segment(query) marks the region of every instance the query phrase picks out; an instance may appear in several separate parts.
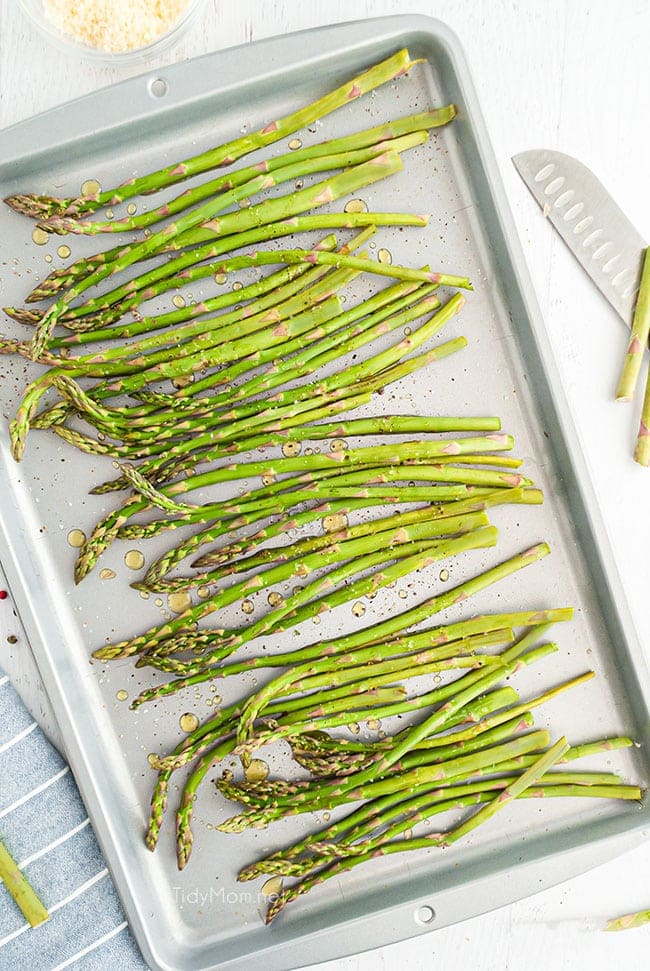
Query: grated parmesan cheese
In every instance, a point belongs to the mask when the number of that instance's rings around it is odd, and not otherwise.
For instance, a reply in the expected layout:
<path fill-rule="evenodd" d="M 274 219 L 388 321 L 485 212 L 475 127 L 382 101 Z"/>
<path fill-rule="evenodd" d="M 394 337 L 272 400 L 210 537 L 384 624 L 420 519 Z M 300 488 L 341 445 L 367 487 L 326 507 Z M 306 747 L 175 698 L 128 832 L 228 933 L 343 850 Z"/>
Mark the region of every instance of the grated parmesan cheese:
<path fill-rule="evenodd" d="M 109 52 L 121 52 L 138 49 L 154 42 L 168 32 L 188 6 L 189 0 L 43 0 L 44 14 L 58 29 L 90 47 Z"/>

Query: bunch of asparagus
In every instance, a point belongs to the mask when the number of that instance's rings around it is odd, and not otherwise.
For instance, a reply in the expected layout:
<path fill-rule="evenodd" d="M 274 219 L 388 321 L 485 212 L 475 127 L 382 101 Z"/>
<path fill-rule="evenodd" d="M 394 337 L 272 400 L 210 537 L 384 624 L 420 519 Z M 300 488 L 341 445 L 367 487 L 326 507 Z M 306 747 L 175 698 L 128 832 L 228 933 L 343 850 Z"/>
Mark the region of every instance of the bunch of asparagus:
<path fill-rule="evenodd" d="M 107 190 L 74 199 L 22 194 L 4 201 L 48 233 L 93 235 L 144 231 L 140 237 L 56 270 L 27 296 L 27 307 L 4 308 L 18 324 L 34 328 L 31 339 L 0 338 L 0 353 L 16 353 L 48 368 L 28 388 L 11 427 L 12 453 L 20 461 L 30 429 L 47 429 L 82 452 L 113 458 L 119 475 L 96 486 L 93 493 L 128 492 L 122 504 L 100 520 L 79 552 L 74 576 L 80 582 L 115 539 L 145 539 L 193 525 L 196 529 L 158 558 L 134 586 L 154 592 L 200 592 L 199 600 L 168 622 L 94 652 L 101 661 L 128 657 L 173 677 L 141 692 L 133 707 L 204 682 L 266 667 L 286 669 L 265 687 L 207 719 L 171 753 L 159 758 L 147 844 L 156 847 L 172 773 L 190 765 L 177 814 L 178 864 L 184 867 L 192 850 L 191 818 L 197 790 L 210 768 L 233 753 L 247 766 L 255 749 L 274 741 L 289 741 L 296 761 L 313 775 L 309 782 L 219 783 L 220 792 L 249 808 L 219 827 L 231 832 L 300 812 L 365 799 L 363 807 L 328 829 L 241 871 L 242 880 L 268 872 L 300 878 L 269 909 L 269 920 L 294 896 L 374 855 L 453 842 L 519 795 L 585 795 L 637 799 L 640 791 L 609 774 L 550 772 L 556 762 L 631 743 L 617 738 L 570 749 L 563 740 L 548 749 L 548 732 L 520 733 L 532 724 L 531 708 L 592 676 L 590 672 L 526 702 L 498 682 L 555 650 L 553 644 L 532 648 L 550 623 L 570 619 L 570 608 L 487 615 L 411 633 L 406 631 L 549 553 L 543 543 L 390 619 L 323 644 L 229 661 L 230 655 L 263 634 L 277 634 L 450 556 L 495 546 L 497 533 L 486 512 L 497 504 L 542 502 L 542 494 L 508 454 L 514 444 L 496 417 L 346 416 L 392 384 L 464 348 L 462 335 L 431 347 L 431 341 L 461 310 L 465 296 L 440 289 L 472 290 L 467 277 L 370 260 L 365 244 L 381 226 L 424 226 L 427 218 L 407 213 L 320 210 L 401 170 L 402 156 L 455 116 L 452 104 L 218 174 L 149 211 L 101 220 L 95 212 L 236 163 L 408 71 L 416 63 L 402 50 L 307 107 L 216 148 Z M 269 267 L 273 272 L 195 303 L 177 295 L 169 313 L 141 313 L 143 303 L 213 276 L 220 285 L 238 270 Z M 366 743 L 331 737 L 324 730 L 423 710 L 424 720 L 396 735 Z M 239 628 L 198 626 L 205 618 L 253 593 L 269 591 L 270 611 Z M 417 819 L 486 802 L 479 813 L 442 835 L 406 838 Z M 313 231 L 329 233 L 303 248 L 258 249 L 259 244 Z M 343 291 L 362 275 L 374 281 L 393 280 L 356 303 Z M 411 694 L 401 682 L 441 672 L 455 679 Z M 252 203 L 254 195 L 290 183 L 293 191 Z M 244 453 L 281 446 L 283 457 L 244 458 Z M 285 597 L 270 589 L 296 578 L 302 584 Z M 243 485 L 237 497 L 223 498 L 226 483 Z M 343 243 L 330 230 L 361 230 Z M 371 516 L 350 524 L 346 516 L 362 511 Z M 329 451 L 305 447 L 307 442 L 328 442 Z M 302 180 L 325 173 L 327 177 L 307 187 Z M 44 312 L 31 306 L 41 300 L 54 300 Z M 193 573 L 178 572 L 189 557 Z"/>
<path fill-rule="evenodd" d="M 633 399 L 640 376 L 644 353 L 650 337 L 650 249 L 646 249 L 644 257 L 642 272 L 629 341 L 616 393 L 616 400 L 620 402 L 628 402 Z M 642 466 L 646 467 L 650 466 L 650 372 L 647 377 L 634 456 L 635 461 Z"/>

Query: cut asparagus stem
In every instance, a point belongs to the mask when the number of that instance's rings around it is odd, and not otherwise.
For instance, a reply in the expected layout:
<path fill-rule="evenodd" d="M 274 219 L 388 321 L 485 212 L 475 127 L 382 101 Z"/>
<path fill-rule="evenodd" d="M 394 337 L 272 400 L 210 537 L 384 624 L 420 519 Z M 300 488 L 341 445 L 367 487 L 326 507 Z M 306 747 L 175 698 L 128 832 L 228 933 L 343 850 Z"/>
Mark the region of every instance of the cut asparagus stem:
<path fill-rule="evenodd" d="M 616 401 L 629 401 L 634 394 L 638 380 L 644 353 L 648 346 L 648 341 L 650 334 L 650 247 L 645 252 L 640 285 L 636 302 L 630 338 L 625 359 L 616 394 Z"/>
<path fill-rule="evenodd" d="M 644 467 L 650 466 L 650 368 L 646 378 L 646 384 L 638 433 L 634 456 L 635 461 L 640 465 Z"/>
<path fill-rule="evenodd" d="M 2 881 L 27 920 L 31 927 L 36 927 L 50 919 L 49 913 L 9 853 L 4 843 L 0 840 L 0 881 Z"/>
<path fill-rule="evenodd" d="M 646 910 L 633 913 L 620 917 L 608 920 L 604 928 L 605 931 L 619 931 L 626 930 L 642 926 L 646 924 L 650 923 L 650 910 Z"/>

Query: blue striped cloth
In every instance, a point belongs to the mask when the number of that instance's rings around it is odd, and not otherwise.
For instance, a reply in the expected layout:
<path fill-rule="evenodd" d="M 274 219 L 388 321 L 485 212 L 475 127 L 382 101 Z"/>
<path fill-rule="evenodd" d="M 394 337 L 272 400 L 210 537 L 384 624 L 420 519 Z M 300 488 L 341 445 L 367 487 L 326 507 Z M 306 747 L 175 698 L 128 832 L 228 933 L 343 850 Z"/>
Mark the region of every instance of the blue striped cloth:
<path fill-rule="evenodd" d="M 44 736 L 0 668 L 0 837 L 49 911 L 52 919 L 35 929 L 30 928 L 5 887 L 0 882 L 0 969 L 11 971 L 61 971 L 65 968 L 88 971 L 130 971 L 147 968 L 129 931 L 122 909 L 69 767 Z"/>

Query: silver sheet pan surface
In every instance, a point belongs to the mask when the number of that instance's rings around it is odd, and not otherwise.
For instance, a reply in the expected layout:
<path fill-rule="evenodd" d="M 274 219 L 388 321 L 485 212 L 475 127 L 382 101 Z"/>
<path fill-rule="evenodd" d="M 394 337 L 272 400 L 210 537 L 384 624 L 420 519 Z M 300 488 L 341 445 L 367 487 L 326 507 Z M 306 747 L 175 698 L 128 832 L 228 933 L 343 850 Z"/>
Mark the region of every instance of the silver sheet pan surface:
<path fill-rule="evenodd" d="M 611 764 L 631 782 L 648 783 L 648 677 L 625 604 L 513 227 L 463 55 L 454 36 L 440 23 L 419 17 L 399 17 L 338 26 L 282 37 L 166 68 L 167 94 L 158 100 L 150 95 L 151 74 L 107 89 L 0 133 L 0 196 L 22 189 L 74 195 L 87 177 L 108 185 L 257 127 L 405 45 L 427 64 L 302 133 L 305 144 L 449 101 L 460 106 L 457 120 L 409 155 L 402 174 L 361 194 L 370 207 L 431 213 L 427 230 L 381 230 L 376 239 L 399 261 L 470 274 L 477 289 L 447 336 L 467 335 L 468 350 L 393 388 L 365 411 L 372 413 L 499 414 L 530 474 L 548 496 L 544 506 L 497 509 L 492 518 L 500 530 L 499 547 L 449 563 L 446 584 L 433 567 L 366 603 L 365 625 L 544 539 L 552 545 L 553 556 L 440 618 L 445 621 L 477 611 L 575 605 L 576 620 L 558 631 L 559 655 L 519 679 L 522 696 L 593 666 L 598 679 L 547 706 L 537 720 L 576 741 L 624 731 L 645 744 L 636 752 L 612 753 Z M 116 692 L 126 690 L 130 698 L 153 679 L 124 661 L 105 668 L 88 662 L 90 650 L 106 640 L 133 634 L 159 621 L 163 608 L 131 591 L 124 553 L 138 544 L 115 544 L 100 565 L 116 571 L 115 580 L 101 581 L 98 569 L 76 589 L 71 581 L 74 555 L 65 538 L 72 527 L 88 531 L 114 500 L 88 497 L 88 488 L 113 474 L 109 460 L 84 458 L 41 432 L 30 436 L 25 461 L 17 467 L 10 457 L 5 421 L 0 431 L 0 554 L 65 738 L 66 748 L 136 936 L 151 967 L 191 971 L 213 967 L 278 969 L 297 966 L 405 938 L 488 909 L 580 872 L 640 838 L 649 807 L 566 801 L 513 807 L 470 840 L 451 849 L 384 859 L 332 882 L 287 910 L 275 927 L 263 927 L 256 884 L 236 885 L 236 868 L 264 850 L 282 845 L 319 821 L 311 816 L 233 838 L 213 830 L 229 809 L 208 783 L 199 794 L 196 809 L 196 847 L 191 863 L 181 875 L 175 869 L 172 827 L 168 821 L 157 854 L 148 854 L 142 840 L 152 779 L 146 755 L 172 747 L 181 735 L 178 718 L 183 712 L 210 713 L 215 695 L 206 689 L 131 713 Z M 56 240 L 42 248 L 32 245 L 28 222 L 4 209 L 0 215 L 0 293 L 2 305 L 19 303 L 34 281 L 59 263 Z M 4 358 L 0 375 L 0 412 L 10 417 L 30 372 L 25 364 Z M 347 604 L 316 625 L 304 624 L 290 647 L 358 625 Z M 436 910 L 433 923 L 419 925 L 413 916 L 423 903 Z M 218 686 L 225 703 L 241 694 L 242 682 Z M 269 753 L 271 768 L 287 767 L 284 749 Z M 70 244 L 75 256 L 97 245 L 75 239 Z M 190 291 L 196 297 L 214 292 L 208 284 Z M 236 622 L 241 613 L 233 607 L 224 622 Z M 140 545 L 149 561 L 156 544 Z"/>

